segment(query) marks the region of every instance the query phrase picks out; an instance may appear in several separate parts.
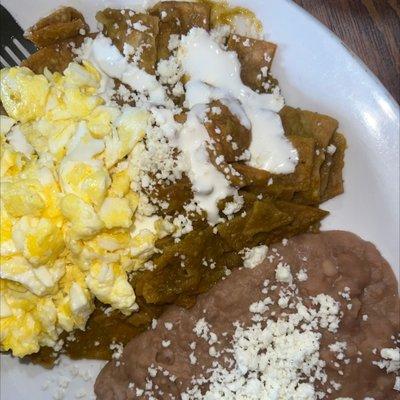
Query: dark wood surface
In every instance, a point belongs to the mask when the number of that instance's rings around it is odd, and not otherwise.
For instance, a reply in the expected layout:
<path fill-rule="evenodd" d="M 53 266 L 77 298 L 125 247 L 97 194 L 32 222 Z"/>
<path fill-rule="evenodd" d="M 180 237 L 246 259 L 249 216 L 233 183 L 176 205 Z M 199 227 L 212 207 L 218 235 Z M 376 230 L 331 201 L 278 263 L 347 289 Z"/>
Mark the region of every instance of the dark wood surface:
<path fill-rule="evenodd" d="M 370 69 L 380 80 L 398 102 L 400 102 L 400 57 L 399 53 L 400 43 L 400 0 L 293 0 L 331 29 L 351 50 L 361 58 Z"/>

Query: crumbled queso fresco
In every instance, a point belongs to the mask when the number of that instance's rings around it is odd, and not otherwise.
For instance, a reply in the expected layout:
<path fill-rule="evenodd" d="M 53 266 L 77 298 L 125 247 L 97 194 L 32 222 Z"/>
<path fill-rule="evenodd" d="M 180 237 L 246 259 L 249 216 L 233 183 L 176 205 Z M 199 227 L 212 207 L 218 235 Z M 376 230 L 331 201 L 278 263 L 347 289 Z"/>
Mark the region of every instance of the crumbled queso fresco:
<path fill-rule="evenodd" d="M 276 281 L 290 285 L 290 298 L 294 311 L 283 318 L 276 321 L 262 317 L 273 302 L 269 296 L 262 301 L 251 305 L 249 310 L 253 315 L 254 324 L 246 328 L 235 322 L 236 328 L 230 348 L 222 350 L 229 357 L 228 368 L 216 361 L 213 365 L 210 376 L 207 381 L 210 389 L 203 395 L 198 387 L 204 384 L 204 378 L 200 377 L 193 379 L 193 387 L 181 396 L 183 400 L 196 399 L 240 399 L 244 400 L 257 399 L 300 399 L 323 398 L 325 394 L 316 392 L 313 382 L 326 383 L 325 362 L 319 358 L 320 336 L 319 329 L 327 329 L 335 333 L 340 323 L 340 311 L 338 303 L 330 297 L 322 294 L 313 298 L 311 307 L 304 306 L 302 300 L 295 297 L 296 287 L 292 282 L 293 278 L 288 265 L 283 266 L 279 264 L 276 270 Z M 213 332 L 207 321 L 203 319 L 196 322 L 195 331 L 199 338 L 206 340 L 210 346 L 210 351 L 213 352 Z M 332 344 L 332 351 L 340 351 L 345 344 Z M 281 292 L 279 301 L 287 295 Z M 269 281 L 264 286 L 269 290 Z M 289 306 L 286 302 L 282 308 Z"/>
<path fill-rule="evenodd" d="M 20 66 L 0 71 L 1 101 L 9 116 L 0 116 L 1 152 L 1 211 L 2 224 L 0 254 L 2 258 L 0 308 L 1 349 L 21 358 L 36 352 L 43 346 L 51 347 L 55 353 L 61 352 L 65 343 L 75 341 L 75 329 L 84 330 L 98 300 L 106 317 L 116 310 L 128 317 L 139 308 L 130 280 L 137 270 L 153 270 L 151 257 L 159 252 L 156 242 L 169 236 L 177 243 L 193 229 L 192 217 L 201 215 L 217 234 L 219 224 L 230 220 L 237 214 L 246 215 L 244 198 L 227 177 L 241 176 L 217 150 L 218 144 L 206 131 L 211 115 L 220 115 L 225 106 L 251 134 L 249 149 L 233 157 L 249 166 L 275 174 L 293 174 L 299 160 L 299 154 L 284 132 L 279 113 L 285 102 L 277 86 L 268 93 L 260 93 L 243 84 L 238 56 L 222 45 L 221 36 L 228 36 L 229 28 L 205 29 L 194 27 L 184 36 L 171 35 L 168 46 L 171 56 L 157 63 L 155 76 L 138 66 L 145 47 L 134 48 L 126 43 L 120 52 L 110 38 L 101 33 L 85 39 L 80 47 L 74 49 L 75 59 L 62 74 L 46 70 L 40 75 Z M 265 260 L 278 260 L 273 279 L 263 281 L 262 299 L 249 305 L 250 325 L 234 321 L 232 339 L 227 347 L 218 346 L 227 332 L 216 334 L 206 312 L 190 327 L 197 340 L 187 344 L 189 365 L 198 366 L 201 346 L 206 346 L 208 355 L 213 361 L 209 369 L 191 377 L 191 385 L 180 394 L 181 400 L 323 399 L 340 390 L 341 384 L 327 375 L 327 363 L 321 354 L 323 331 L 337 334 L 344 315 L 339 301 L 324 293 L 302 299 L 297 286 L 310 278 L 306 267 L 293 273 L 291 265 L 280 259 L 276 249 L 261 245 L 240 251 L 244 269 L 253 270 Z M 186 177 L 194 198 L 183 205 L 184 212 L 161 218 L 161 211 L 169 210 L 171 198 L 157 196 L 158 188 L 179 182 Z M 146 384 L 142 388 L 130 382 L 127 389 L 136 395 L 155 400 L 158 387 L 152 381 L 160 374 L 172 384 L 179 378 L 166 369 L 151 363 L 147 368 Z M 394 347 L 374 351 L 381 358 L 372 364 L 390 374 L 400 370 L 400 348 Z M 339 378 L 350 361 L 347 355 L 351 343 L 337 340 L 327 345 Z M 119 369 L 124 365 L 124 345 L 114 340 L 110 346 L 113 365 Z M 164 329 L 167 334 L 180 328 L 179 324 L 167 321 L 160 324 L 154 319 L 149 330 Z M 347 285 L 338 294 L 349 312 L 354 307 L 351 290 Z M 54 399 L 62 400 L 71 378 L 59 377 Z M 158 342 L 165 356 L 174 345 L 167 335 Z M 140 32 L 151 30 L 142 20 L 128 27 Z M 201 262 L 205 268 L 214 269 L 217 263 L 205 256 Z M 239 148 L 231 134 L 226 139 L 233 152 Z M 332 157 L 338 149 L 331 143 L 324 151 Z M 268 67 L 262 67 L 258 79 L 268 77 Z M 185 268 L 185 256 L 177 254 L 181 268 Z M 82 389 L 74 395 L 78 399 L 88 398 Z M 395 377 L 394 389 L 400 391 L 400 378 Z M 208 106 L 212 101 L 219 101 L 222 107 Z M 225 266 L 225 277 L 233 273 Z M 71 370 L 85 380 L 85 374 Z M 362 320 L 367 323 L 369 315 L 363 314 Z M 251 46 L 248 38 L 242 46 Z"/>
<path fill-rule="evenodd" d="M 151 266 L 148 260 L 156 252 L 155 241 L 171 234 L 176 240 L 193 229 L 190 217 L 204 212 L 210 225 L 218 225 L 243 209 L 243 199 L 223 174 L 211 163 L 208 150 L 215 147 L 205 128 L 209 101 L 220 99 L 247 128 L 252 127 L 253 146 L 238 159 L 247 160 L 250 165 L 276 173 L 292 173 L 297 163 L 297 152 L 284 135 L 278 112 L 284 103 L 277 87 L 273 93 L 260 94 L 241 83 L 239 59 L 220 45 L 221 29 L 209 32 L 200 28 L 193 28 L 183 38 L 172 34 L 169 44 L 171 57 L 158 63 L 156 77 L 138 66 L 139 56 L 127 45 L 122 53 L 100 32 L 95 38 L 87 37 L 81 46 L 74 49 L 76 58 L 62 74 L 45 71 L 43 75 L 36 75 L 26 68 L 17 67 L 1 70 L 1 100 L 9 116 L 1 116 L 2 164 L 2 195 L 1 212 L 3 231 L 1 239 L 2 277 L 1 311 L 2 347 L 18 357 L 37 352 L 41 346 L 56 346 L 60 333 L 84 328 L 94 308 L 95 299 L 127 315 L 137 310 L 135 293 L 128 281 L 130 273 Z M 194 199 L 184 206 L 185 214 L 161 219 L 155 212 L 169 208 L 169 201 L 148 194 L 159 185 L 174 183 L 185 175 L 189 178 Z M 175 117 L 183 110 L 173 102 L 172 96 L 185 96 L 184 104 L 189 110 L 186 120 L 178 122 Z M 245 265 L 250 267 L 260 259 L 264 250 L 260 248 L 245 256 Z M 132 28 L 143 33 L 148 29 L 140 20 Z M 224 210 L 219 214 L 218 201 L 229 197 Z M 215 64 L 202 63 L 202 59 L 215 59 Z M 16 300 L 16 292 L 23 293 L 23 301 Z M 184 86 L 181 81 L 184 75 L 191 78 Z M 114 85 L 114 78 L 121 82 L 117 90 Z M 221 108 L 213 107 L 212 112 L 218 114 Z M 133 99 L 135 107 L 128 105 Z"/>

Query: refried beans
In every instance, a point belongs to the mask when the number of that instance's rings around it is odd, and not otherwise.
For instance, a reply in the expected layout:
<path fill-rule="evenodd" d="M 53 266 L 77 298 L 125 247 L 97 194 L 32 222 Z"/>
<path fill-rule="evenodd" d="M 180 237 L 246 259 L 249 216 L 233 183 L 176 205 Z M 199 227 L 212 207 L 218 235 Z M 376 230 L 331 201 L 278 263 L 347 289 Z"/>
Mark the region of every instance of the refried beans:
<path fill-rule="evenodd" d="M 288 335 L 301 331 L 305 335 L 316 329 L 318 340 L 317 349 L 311 356 L 318 359 L 315 365 L 319 372 L 308 373 L 306 367 L 295 372 L 301 375 L 297 388 L 305 382 L 307 391 L 311 385 L 315 390 L 312 396 L 306 394 L 304 399 L 313 398 L 336 399 L 340 398 L 385 400 L 399 399 L 398 385 L 399 349 L 399 300 L 397 282 L 391 268 L 374 246 L 351 233 L 340 231 L 330 231 L 317 234 L 304 234 L 269 247 L 264 261 L 253 268 L 242 268 L 232 271 L 231 275 L 217 284 L 207 293 L 200 296 L 195 306 L 188 310 L 173 305 L 153 324 L 152 329 L 132 339 L 122 352 L 106 365 L 97 378 L 95 392 L 99 400 L 152 399 L 195 399 L 211 390 L 210 377 L 217 368 L 226 372 L 235 368 L 235 352 L 231 349 L 239 344 L 238 330 L 275 324 L 280 320 L 284 321 L 301 308 L 318 313 L 327 305 L 315 299 L 331 299 L 329 319 L 318 318 L 307 322 L 307 329 L 298 324 L 298 329 Z M 238 396 L 216 397 L 207 398 L 252 398 Z M 332 303 L 337 305 L 339 311 L 332 311 Z M 277 351 L 271 345 L 266 351 Z M 278 396 L 265 398 L 284 399 Z"/>

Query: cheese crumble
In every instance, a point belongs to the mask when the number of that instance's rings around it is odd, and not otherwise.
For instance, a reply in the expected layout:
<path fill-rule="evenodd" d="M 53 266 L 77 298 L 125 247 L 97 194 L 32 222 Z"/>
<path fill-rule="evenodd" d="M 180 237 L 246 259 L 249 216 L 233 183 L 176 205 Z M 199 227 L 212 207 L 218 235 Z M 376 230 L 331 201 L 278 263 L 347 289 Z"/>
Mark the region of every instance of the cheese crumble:
<path fill-rule="evenodd" d="M 274 303 L 270 297 L 251 305 L 249 310 L 256 317 L 253 325 L 243 326 L 237 322 L 234 323 L 235 329 L 230 348 L 220 350 L 226 355 L 224 364 L 219 360 L 214 362 L 212 367 L 207 372 L 207 377 L 193 377 L 192 382 L 193 386 L 181 394 L 182 400 L 197 399 L 209 399 L 250 400 L 266 398 L 271 399 L 312 399 L 323 398 L 326 394 L 316 389 L 316 384 L 328 385 L 328 390 L 335 390 L 339 388 L 334 381 L 328 383 L 325 368 L 325 363 L 320 357 L 321 330 L 326 329 L 333 331 L 337 328 L 340 320 L 339 304 L 328 296 L 321 294 L 314 298 L 310 306 L 305 306 L 301 299 L 297 299 L 296 307 L 293 313 L 283 315 L 277 319 L 264 319 L 260 317 Z M 212 329 L 204 317 L 195 324 L 194 332 L 209 343 L 209 353 L 212 358 L 221 355 L 210 338 L 213 334 Z M 280 264 L 276 270 L 277 280 L 293 290 L 289 296 L 295 299 L 295 289 L 289 266 Z M 343 358 L 339 356 L 346 348 L 346 342 L 335 342 L 328 347 L 337 354 L 338 362 Z M 192 352 L 189 359 L 193 365 L 198 361 Z M 206 382 L 208 390 L 203 394 L 201 388 Z M 264 282 L 264 288 L 269 287 L 269 282 Z M 284 291 L 280 290 L 280 299 L 284 295 Z M 270 290 L 276 290 L 276 286 L 272 285 Z"/>

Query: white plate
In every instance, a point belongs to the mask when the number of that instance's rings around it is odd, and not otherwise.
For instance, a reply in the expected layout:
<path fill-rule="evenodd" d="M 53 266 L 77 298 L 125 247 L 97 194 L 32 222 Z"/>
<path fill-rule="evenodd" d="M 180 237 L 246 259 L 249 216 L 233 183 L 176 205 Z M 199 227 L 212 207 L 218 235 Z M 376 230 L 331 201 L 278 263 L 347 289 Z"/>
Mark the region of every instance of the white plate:
<path fill-rule="evenodd" d="M 312 17 L 289 0 L 234 0 L 232 4 L 240 4 L 253 9 L 264 24 L 267 39 L 277 43 L 279 47 L 273 71 L 279 80 L 288 104 L 328 114 L 340 120 L 340 130 L 346 134 L 349 148 L 346 154 L 345 179 L 346 193 L 322 206 L 332 212 L 323 225 L 323 229 L 345 229 L 356 233 L 375 244 L 391 264 L 398 276 L 399 270 L 399 107 L 387 91 L 358 58 L 348 51 L 332 33 Z M 7 356 L 2 356 L 1 387 L 1 398 L 5 400 L 36 399 L 53 399 L 53 395 L 59 388 L 60 376 L 71 375 L 66 368 L 56 368 L 52 371 L 44 371 L 41 367 L 21 364 Z M 73 4 L 82 10 L 84 4 L 93 19 L 93 11 L 106 5 L 137 4 L 141 0 L 70 0 L 34 0 L 3 0 L 3 4 L 11 11 L 25 28 L 59 4 Z M 79 389 L 84 388 L 91 394 L 93 380 L 82 379 L 75 379 L 67 387 L 64 398 L 73 400 Z M 101 363 L 83 361 L 75 364 L 84 371 L 91 370 L 94 378 Z M 48 380 L 52 380 L 47 390 L 40 389 Z"/>

